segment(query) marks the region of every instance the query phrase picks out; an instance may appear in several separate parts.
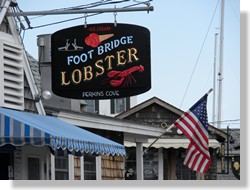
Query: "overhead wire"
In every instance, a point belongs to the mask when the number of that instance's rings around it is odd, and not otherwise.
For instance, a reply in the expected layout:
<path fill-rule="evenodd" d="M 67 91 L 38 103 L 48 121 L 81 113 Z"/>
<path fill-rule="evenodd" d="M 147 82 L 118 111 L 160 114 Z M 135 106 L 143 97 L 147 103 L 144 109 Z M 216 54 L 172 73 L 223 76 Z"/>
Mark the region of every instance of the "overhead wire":
<path fill-rule="evenodd" d="M 230 58 L 230 53 L 228 53 L 225 49 L 225 55 L 227 56 L 224 56 L 228 59 L 226 60 L 229 64 L 227 65 L 230 65 L 232 72 L 234 75 L 237 81 L 240 83 L 240 76 L 238 72 L 237 73 L 237 69 L 236 69 L 234 64 L 233 64 L 231 59 Z"/>
<path fill-rule="evenodd" d="M 88 4 L 84 5 L 77 6 L 64 8 L 58 9 L 54 9 L 50 11 L 61 10 L 79 10 L 88 8 L 92 8 L 94 7 L 107 5 L 111 4 L 122 3 L 130 1 L 131 0 L 124 0 L 114 1 L 114 2 L 111 0 L 106 0 L 104 1 L 100 1 Z M 87 16 L 81 16 L 79 17 L 72 18 L 70 19 L 66 19 L 59 21 L 51 23 L 35 26 L 33 26 L 27 29 L 35 29 L 49 26 L 59 24 L 76 20 L 85 18 Z M 141 2 L 136 1 L 134 4 L 122 7 L 123 8 L 127 8 L 135 6 L 142 4 L 148 5 L 149 1 L 150 2 L 154 0 L 149 0 L 145 1 L 139 1 Z M 104 13 L 102 12 L 98 12 L 100 13 L 96 13 L 88 14 L 87 17 L 90 17 L 98 15 Z M 100 2 L 101 2 L 103 3 L 101 4 Z M 42 15 L 45 16 L 47 15 Z"/>
<path fill-rule="evenodd" d="M 229 0 L 229 3 L 232 9 L 236 19 L 240 24 L 240 19 L 238 14 L 237 13 L 237 12 L 232 4 L 231 0 Z M 238 1 L 237 0 L 237 2 L 238 2 Z"/>
<path fill-rule="evenodd" d="M 235 119 L 231 120 L 227 120 L 219 121 L 211 122 L 209 123 L 213 123 L 226 122 L 233 122 L 240 121 L 240 119 Z"/>
<path fill-rule="evenodd" d="M 234 125 L 239 125 L 240 123 L 240 119 L 235 119 L 231 120 L 224 120 L 220 121 L 208 122 L 213 125 L 214 124 L 218 124 L 219 123 L 225 125 L 229 125 L 227 124 Z"/>
<path fill-rule="evenodd" d="M 111 4 L 115 3 L 119 3 L 128 1 L 130 0 L 121 0 L 114 2 L 111 0 L 103 0 L 96 2 L 87 4 L 85 5 L 72 6 L 72 7 L 63 8 L 48 10 L 46 11 L 52 11 L 65 10 L 63 11 L 72 10 L 79 10 L 89 8 L 91 8 L 103 5 Z M 64 21 L 57 21 L 59 22 L 56 22 L 48 24 L 42 25 L 35 27 L 30 27 L 27 29 L 31 29 L 43 27 L 52 25 L 57 24 L 63 23 Z M 34 19 L 47 16 L 48 15 L 41 15 L 39 16 L 33 17 L 30 19 Z M 75 19 L 69 19 L 65 20 L 65 23 L 66 22 L 74 20 Z M 22 10 L 20 10 L 20 7 L 19 10 L 20 11 L 22 12 Z M 26 20 L 25 16 L 24 17 Z"/>
<path fill-rule="evenodd" d="M 64 11 L 71 10 L 79 10 L 88 8 L 92 8 L 96 7 L 101 6 L 112 4 L 125 3 L 123 2 L 131 1 L 129 0 L 121 0 L 117 1 L 109 0 L 103 0 L 99 1 L 87 4 L 75 6 L 64 8 L 62 8 L 49 10 L 46 11 L 51 11 L 66 10 Z"/>
<path fill-rule="evenodd" d="M 214 11 L 212 17 L 208 28 L 204 39 L 201 47 L 197 58 L 193 69 L 190 77 L 186 88 L 184 94 L 184 95 L 181 102 L 180 107 L 181 108 L 185 98 L 190 85 L 192 79 L 195 71 L 198 64 L 199 60 L 200 57 L 204 46 L 211 26 L 216 12 L 219 2 L 219 0 L 218 0 Z"/>

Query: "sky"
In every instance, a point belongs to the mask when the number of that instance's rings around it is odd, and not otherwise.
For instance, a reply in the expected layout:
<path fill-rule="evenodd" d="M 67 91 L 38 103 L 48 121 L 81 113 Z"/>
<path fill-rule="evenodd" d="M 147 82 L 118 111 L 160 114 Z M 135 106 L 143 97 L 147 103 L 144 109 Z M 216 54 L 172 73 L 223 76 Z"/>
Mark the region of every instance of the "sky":
<path fill-rule="evenodd" d="M 220 23 L 221 3 L 217 0 L 202 1 L 198 0 L 154 0 L 149 3 L 154 7 L 154 11 L 148 12 L 126 12 L 122 13 L 118 12 L 116 16 L 117 23 L 121 23 L 134 24 L 146 27 L 150 30 L 151 40 L 151 68 L 152 86 L 151 90 L 138 96 L 136 101 L 140 103 L 154 96 L 159 98 L 176 107 L 186 111 L 213 86 L 213 71 L 215 44 L 215 33 L 220 33 Z M 222 91 L 222 127 L 236 128 L 240 127 L 240 24 L 240 0 L 226 0 L 225 4 L 224 25 L 224 49 Z M 43 34 L 51 34 L 61 29 L 84 24 L 85 20 L 84 18 L 60 24 L 36 28 L 36 27 L 54 22 L 84 16 L 80 14 L 76 15 L 29 16 L 30 21 L 33 28 L 21 33 L 26 50 L 34 57 L 38 60 L 37 36 Z M 22 1 L 18 0 L 20 10 L 25 12 L 30 11 L 37 11 L 57 9 L 96 2 L 99 0 L 50 0 Z M 89 16 L 86 20 L 88 24 L 114 22 L 114 13 L 104 13 L 96 16 Z M 212 122 L 212 115 L 213 93 L 208 96 L 208 121 Z M 217 72 L 219 67 L 219 52 L 220 44 L 218 35 L 216 56 Z M 130 0 L 128 3 L 121 3 L 116 5 L 117 8 L 138 3 Z M 114 8 L 113 4 L 108 6 L 96 7 L 97 8 Z M 217 100 L 218 92 L 217 87 L 215 90 Z M 218 77 L 216 77 L 216 83 L 218 88 Z M 147 6 L 143 4 L 139 7 Z"/>

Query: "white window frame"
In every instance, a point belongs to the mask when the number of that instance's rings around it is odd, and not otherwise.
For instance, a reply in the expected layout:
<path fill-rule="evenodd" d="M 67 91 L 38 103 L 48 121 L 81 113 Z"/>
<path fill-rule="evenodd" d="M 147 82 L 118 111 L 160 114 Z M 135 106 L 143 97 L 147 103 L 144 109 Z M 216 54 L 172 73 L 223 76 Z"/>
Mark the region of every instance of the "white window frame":
<path fill-rule="evenodd" d="M 73 155 L 69 154 L 67 154 L 68 158 L 68 171 L 67 169 L 68 174 L 68 178 L 69 180 L 73 180 L 74 178 L 74 159 Z M 52 153 L 51 156 L 51 180 L 56 180 L 55 178 L 57 177 L 55 176 L 56 174 L 55 162 L 56 156 L 55 157 Z M 57 171 L 60 171 L 60 169 L 58 170 L 57 168 Z M 56 151 L 55 152 L 56 154 Z"/>
<path fill-rule="evenodd" d="M 68 170 L 69 180 L 74 180 L 74 156 L 70 154 L 68 154 Z M 98 156 L 94 159 L 96 159 L 96 180 L 102 180 L 101 171 L 102 170 L 101 165 L 101 156 Z M 51 156 L 51 180 L 55 180 L 55 157 L 52 153 Z M 80 157 L 81 171 L 81 180 L 84 180 L 84 156 L 82 156 Z"/>

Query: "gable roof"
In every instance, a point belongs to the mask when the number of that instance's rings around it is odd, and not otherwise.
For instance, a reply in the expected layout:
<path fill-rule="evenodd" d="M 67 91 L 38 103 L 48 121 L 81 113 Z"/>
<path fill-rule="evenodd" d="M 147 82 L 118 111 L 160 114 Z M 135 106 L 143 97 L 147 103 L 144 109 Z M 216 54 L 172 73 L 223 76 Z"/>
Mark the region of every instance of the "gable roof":
<path fill-rule="evenodd" d="M 133 107 L 128 110 L 117 115 L 115 117 L 122 119 L 123 119 L 141 110 L 154 104 L 157 104 L 162 107 L 178 115 L 181 115 L 185 112 L 162 100 L 157 97 L 153 97 Z"/>
<path fill-rule="evenodd" d="M 153 97 L 133 107 L 128 110 L 117 115 L 116 118 L 124 119 L 136 113 L 145 108 L 154 105 L 152 104 L 156 104 L 180 116 L 184 113 L 185 113 L 184 111 L 162 100 L 157 97 Z M 209 124 L 208 129 L 212 135 L 213 133 L 219 137 L 219 140 L 224 141 L 227 137 L 227 133 Z"/>
<path fill-rule="evenodd" d="M 37 60 L 30 54 L 27 52 L 26 51 L 28 61 L 29 63 L 30 68 L 34 78 L 35 84 L 38 90 L 39 94 L 41 94 L 41 77 L 39 69 L 39 64 Z"/>

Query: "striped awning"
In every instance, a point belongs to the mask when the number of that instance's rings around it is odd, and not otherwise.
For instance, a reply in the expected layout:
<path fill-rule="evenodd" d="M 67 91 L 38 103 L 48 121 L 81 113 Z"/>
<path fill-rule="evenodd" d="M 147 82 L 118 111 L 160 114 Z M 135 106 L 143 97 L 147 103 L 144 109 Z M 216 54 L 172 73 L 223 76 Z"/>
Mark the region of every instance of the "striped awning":
<path fill-rule="evenodd" d="M 73 154 L 77 155 L 86 153 L 91 154 L 104 155 L 102 154 L 111 155 L 126 155 L 124 146 L 120 144 L 85 130 L 61 120 L 55 117 L 49 116 L 40 115 L 31 113 L 18 111 L 4 108 L 0 108 L 0 146 L 7 144 L 11 144 L 17 146 L 21 146 L 27 144 L 31 144 L 35 146 L 42 146 L 46 145 L 50 146 L 54 150 L 61 149 L 70 151 Z"/>
<path fill-rule="evenodd" d="M 173 148 L 177 149 L 179 148 L 183 148 L 187 149 L 190 143 L 189 139 L 186 139 L 170 138 L 167 139 L 161 138 L 152 145 L 152 147 L 157 148 L 166 148 L 164 149 Z M 221 146 L 219 142 L 215 139 L 209 139 L 209 147 L 214 149 L 217 148 Z M 124 146 L 127 147 L 136 147 L 136 143 L 134 142 L 124 141 Z M 150 146 L 155 140 L 156 139 L 148 139 L 148 143 L 143 143 L 143 146 L 146 148 Z"/>

